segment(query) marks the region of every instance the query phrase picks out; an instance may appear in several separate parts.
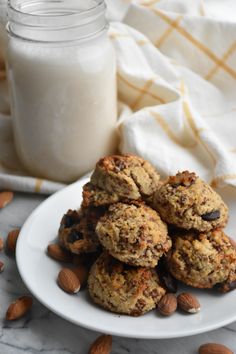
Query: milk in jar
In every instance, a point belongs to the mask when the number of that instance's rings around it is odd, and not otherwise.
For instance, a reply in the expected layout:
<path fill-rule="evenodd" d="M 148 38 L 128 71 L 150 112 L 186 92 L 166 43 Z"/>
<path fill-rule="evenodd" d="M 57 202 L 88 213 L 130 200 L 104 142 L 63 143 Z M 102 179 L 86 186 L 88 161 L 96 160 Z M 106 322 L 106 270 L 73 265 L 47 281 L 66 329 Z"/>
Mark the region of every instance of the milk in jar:
<path fill-rule="evenodd" d="M 11 105 L 16 149 L 20 159 L 28 172 L 34 175 L 53 180 L 68 182 L 72 181 L 91 169 L 99 158 L 114 151 L 116 143 L 117 98 L 115 54 L 107 34 L 107 23 L 105 17 L 105 5 L 103 0 L 43 0 L 39 1 L 29 0 L 11 0 L 9 10 L 9 22 L 8 27 L 9 37 L 7 54 L 8 62 L 8 76 L 10 87 Z"/>

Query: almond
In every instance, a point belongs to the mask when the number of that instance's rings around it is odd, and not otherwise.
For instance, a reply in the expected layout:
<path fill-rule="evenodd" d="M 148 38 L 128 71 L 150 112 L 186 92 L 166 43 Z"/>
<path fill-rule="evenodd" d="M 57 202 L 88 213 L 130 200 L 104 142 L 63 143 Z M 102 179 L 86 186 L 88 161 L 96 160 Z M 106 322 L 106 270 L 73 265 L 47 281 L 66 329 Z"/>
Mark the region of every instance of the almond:
<path fill-rule="evenodd" d="M 2 251 L 4 247 L 4 242 L 3 238 L 0 237 L 0 251 Z"/>
<path fill-rule="evenodd" d="M 0 273 L 2 273 L 5 267 L 4 263 L 1 261 L 0 262 Z"/>
<path fill-rule="evenodd" d="M 194 172 L 192 173 L 188 171 L 182 171 L 184 172 L 179 172 L 174 176 L 170 176 L 168 182 L 174 187 L 182 186 L 186 187 L 190 187 L 196 181 L 197 177 L 195 173 Z"/>
<path fill-rule="evenodd" d="M 7 191 L 3 192 L 1 192 L 0 195 L 0 209 L 3 208 L 12 201 L 13 197 L 13 192 Z"/>
<path fill-rule="evenodd" d="M 167 293 L 169 294 L 164 295 L 161 299 L 158 304 L 158 309 L 161 314 L 165 316 L 169 316 L 175 312 L 177 308 L 177 300 L 175 295 L 171 293 Z"/>
<path fill-rule="evenodd" d="M 20 230 L 21 229 L 16 229 L 14 230 L 13 230 L 8 233 L 6 245 L 7 246 L 7 250 L 10 254 L 14 254 L 15 253 L 16 245 L 18 237 Z"/>
<path fill-rule="evenodd" d="M 109 354 L 111 353 L 112 345 L 112 337 L 109 335 L 103 335 L 99 337 L 95 340 L 95 341 L 90 348 L 89 353 L 90 354 Z"/>
<path fill-rule="evenodd" d="M 181 293 L 177 298 L 178 307 L 184 311 L 192 314 L 196 313 L 200 311 L 200 304 L 197 298 L 193 295 L 189 293 Z"/>
<path fill-rule="evenodd" d="M 225 346 L 221 344 L 213 343 L 207 343 L 201 346 L 200 345 L 199 352 L 197 353 L 202 354 L 233 354 L 233 351 L 232 351 L 228 348 Z"/>
<path fill-rule="evenodd" d="M 86 285 L 89 273 L 89 269 L 85 266 L 83 265 L 81 265 L 77 267 L 72 269 L 74 273 L 75 273 L 79 280 L 81 285 L 81 287 L 85 287 Z"/>
<path fill-rule="evenodd" d="M 64 291 L 68 293 L 73 294 L 77 293 L 80 289 L 80 282 L 78 278 L 74 272 L 70 269 L 66 268 L 63 268 L 59 273 L 57 278 L 58 284 Z"/>
<path fill-rule="evenodd" d="M 49 256 L 58 261 L 64 262 L 68 262 L 68 263 L 72 261 L 72 257 L 70 253 L 63 249 L 57 244 L 49 244 L 47 250 Z"/>
<path fill-rule="evenodd" d="M 16 320 L 20 318 L 26 314 L 31 308 L 33 303 L 32 297 L 28 296 L 24 296 L 19 298 L 15 301 L 16 302 L 11 303 L 6 313 L 6 320 Z"/>

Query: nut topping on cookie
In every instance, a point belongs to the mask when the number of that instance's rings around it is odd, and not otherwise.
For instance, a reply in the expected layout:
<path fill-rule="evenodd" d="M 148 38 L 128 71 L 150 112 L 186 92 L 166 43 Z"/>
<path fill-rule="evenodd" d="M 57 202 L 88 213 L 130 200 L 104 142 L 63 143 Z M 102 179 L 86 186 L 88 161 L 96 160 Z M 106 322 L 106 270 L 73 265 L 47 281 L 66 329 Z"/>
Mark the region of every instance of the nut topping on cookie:
<path fill-rule="evenodd" d="M 116 158 L 114 158 L 114 167 L 113 167 L 115 172 L 119 172 L 125 170 L 123 169 L 127 168 L 127 165 L 125 161 L 118 157 Z"/>
<path fill-rule="evenodd" d="M 196 174 L 195 173 L 191 173 L 188 171 L 178 172 L 175 176 L 170 176 L 169 179 L 169 183 L 174 187 L 182 186 L 187 187 L 191 186 L 195 181 L 197 178 Z"/>

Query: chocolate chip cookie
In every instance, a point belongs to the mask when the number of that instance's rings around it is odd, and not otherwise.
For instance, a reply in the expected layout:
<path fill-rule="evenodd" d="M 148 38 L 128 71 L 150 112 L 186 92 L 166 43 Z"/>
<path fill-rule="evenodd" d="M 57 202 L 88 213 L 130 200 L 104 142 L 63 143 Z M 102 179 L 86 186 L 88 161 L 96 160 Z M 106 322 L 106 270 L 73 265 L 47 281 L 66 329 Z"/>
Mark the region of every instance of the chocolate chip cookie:
<path fill-rule="evenodd" d="M 173 246 L 167 259 L 167 266 L 172 275 L 177 279 L 188 285 L 198 288 L 211 288 L 216 284 L 226 282 L 235 270 L 236 262 L 236 251 L 232 246 L 228 237 L 224 233 L 222 229 L 217 229 L 215 230 L 198 234 L 191 232 L 184 234 L 174 236 L 172 240 Z"/>
<path fill-rule="evenodd" d="M 60 244 L 65 248 L 71 252 L 75 254 L 87 253 L 94 252 L 98 249 L 100 244 L 95 232 L 96 225 L 100 217 L 105 214 L 105 209 L 100 207 L 100 208 L 91 207 L 89 208 L 81 208 L 79 211 L 75 210 L 68 210 L 66 214 L 62 218 L 60 226 L 58 235 Z"/>
<path fill-rule="evenodd" d="M 149 200 L 159 186 L 159 182 L 160 176 L 152 165 L 148 162 L 137 156 L 131 155 L 115 155 L 111 156 L 108 156 L 99 160 L 91 177 L 91 184 L 85 188 L 84 193 L 85 205 L 88 205 L 90 200 L 92 205 L 94 199 L 96 201 L 95 205 L 109 204 L 110 199 L 113 202 L 131 200 Z"/>
<path fill-rule="evenodd" d="M 211 230 L 218 227 L 223 227 L 226 225 L 228 217 L 228 209 L 227 207 L 221 198 L 208 184 L 203 181 L 194 173 L 186 171 L 170 177 L 156 192 L 154 198 L 153 206 L 159 213 L 164 221 L 175 226 L 188 230 L 193 229 L 197 230 L 201 232 Z"/>
<path fill-rule="evenodd" d="M 108 210 L 102 218 L 101 217 L 96 227 L 96 232 L 101 243 L 113 257 L 123 262 L 134 266 L 155 267 L 163 254 L 167 253 L 171 246 L 171 240 L 167 233 L 167 226 L 160 218 L 156 211 L 141 203 L 131 204 L 117 203 L 110 206 Z"/>
<path fill-rule="evenodd" d="M 103 253 L 92 266 L 88 280 L 88 289 L 91 297 L 95 303 L 112 312 L 134 316 L 140 316 L 156 307 L 156 306 L 165 293 L 165 290 L 160 286 L 158 277 L 154 269 L 140 268 L 135 268 L 122 263 L 108 255 L 107 253 Z"/>

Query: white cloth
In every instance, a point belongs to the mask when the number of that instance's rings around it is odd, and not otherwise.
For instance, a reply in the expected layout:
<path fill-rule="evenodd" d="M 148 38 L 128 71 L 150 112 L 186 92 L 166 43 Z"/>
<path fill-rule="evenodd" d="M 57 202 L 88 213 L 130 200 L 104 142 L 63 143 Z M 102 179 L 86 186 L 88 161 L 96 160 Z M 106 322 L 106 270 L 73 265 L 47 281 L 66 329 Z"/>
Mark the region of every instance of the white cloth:
<path fill-rule="evenodd" d="M 121 139 L 120 148 L 122 153 L 128 152 L 137 154 L 152 162 L 163 176 L 185 169 L 195 171 L 204 179 L 214 186 L 222 186 L 226 184 L 236 186 L 236 18 L 234 24 L 232 16 L 235 1 L 209 0 L 205 2 L 200 0 L 107 0 L 109 17 L 120 22 L 112 23 L 109 34 L 116 50 L 118 71 L 117 75 L 119 99 L 123 104 L 124 109 L 120 119 L 119 130 Z M 14 151 L 11 130 L 11 120 L 5 117 L 0 120 L 1 133 L 0 140 L 0 188 L 7 188 L 45 193 L 51 193 L 63 186 L 59 184 L 30 177 L 23 171 Z M 8 133 L 9 140 L 5 138 L 4 128 Z"/>

